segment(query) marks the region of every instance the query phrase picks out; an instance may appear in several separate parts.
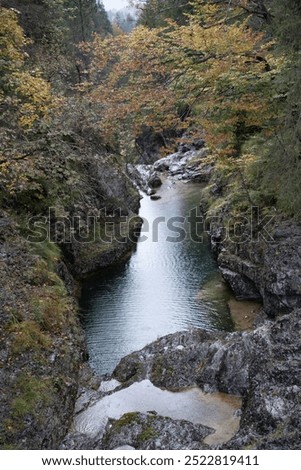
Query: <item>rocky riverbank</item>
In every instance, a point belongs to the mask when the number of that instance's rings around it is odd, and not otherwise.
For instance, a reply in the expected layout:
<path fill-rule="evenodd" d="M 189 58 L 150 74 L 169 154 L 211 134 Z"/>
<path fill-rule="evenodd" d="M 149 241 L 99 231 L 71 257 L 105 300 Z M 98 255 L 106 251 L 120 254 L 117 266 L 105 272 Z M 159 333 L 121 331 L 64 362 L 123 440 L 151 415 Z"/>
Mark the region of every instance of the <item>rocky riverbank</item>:
<path fill-rule="evenodd" d="M 161 186 L 162 182 L 161 178 L 163 174 L 167 175 L 172 179 L 185 181 L 204 182 L 208 182 L 212 173 L 214 167 L 212 158 L 208 149 L 202 139 L 190 144 L 181 144 L 177 152 L 158 160 L 152 164 L 127 165 L 127 170 L 130 177 L 137 185 L 140 189 L 150 196 L 155 195 L 157 189 Z"/>
<path fill-rule="evenodd" d="M 274 218 L 267 230 L 267 224 L 271 218 L 256 222 L 252 229 L 256 239 L 246 237 L 246 231 L 249 227 L 245 220 L 240 226 L 240 236 L 244 236 L 245 244 L 232 236 L 225 237 L 225 229 L 231 236 L 231 206 L 222 186 L 218 184 L 214 168 L 206 149 L 201 144 L 201 148 L 185 149 L 152 165 L 127 168 L 139 187 L 149 194 L 153 194 L 160 185 L 161 173 L 173 178 L 189 179 L 191 174 L 197 175 L 197 180 L 208 182 L 201 201 L 201 206 L 208 218 L 215 216 L 214 223 L 208 224 L 213 249 L 216 253 L 221 273 L 231 286 L 238 299 L 255 299 L 263 302 L 264 310 L 256 321 L 256 326 L 252 331 L 225 333 L 196 330 L 169 335 L 124 358 L 116 368 L 112 376 L 115 389 L 103 393 L 100 382 L 94 384 L 94 391 L 85 383 L 81 389 L 79 415 L 94 406 L 102 398 L 127 389 L 146 380 L 162 390 L 177 392 L 186 390 L 197 385 L 206 394 L 221 392 L 231 396 L 241 397 L 240 424 L 238 431 L 220 444 L 206 441 L 206 435 L 212 431 L 194 424 L 152 413 L 131 412 L 118 419 L 110 419 L 103 433 L 92 437 L 89 433 L 73 430 L 63 443 L 62 448 L 84 448 L 99 449 L 108 448 L 175 449 L 179 448 L 196 449 L 212 448 L 237 449 L 298 449 L 300 445 L 301 395 L 301 383 L 300 362 L 301 357 L 300 312 L 300 260 L 298 254 L 300 243 L 300 228 L 288 222 Z M 216 205 L 214 212 L 208 201 L 208 193 L 211 199 L 221 200 L 224 196 L 226 203 Z"/>
<path fill-rule="evenodd" d="M 265 312 L 257 319 L 255 330 L 228 334 L 196 330 L 170 335 L 123 359 L 115 370 L 112 377 L 96 378 L 83 364 L 85 349 L 74 296 L 75 281 L 110 264 L 117 262 L 130 252 L 140 228 L 140 219 L 135 218 L 139 204 L 139 193 L 111 156 L 106 159 L 95 157 L 86 162 L 79 194 L 84 194 L 56 216 L 52 222 L 56 226 L 78 214 L 84 221 L 87 214 L 99 214 L 105 205 L 108 213 L 98 219 L 98 238 L 91 238 L 89 222 L 83 229 L 89 243 L 59 241 L 58 245 L 46 241 L 28 245 L 26 238 L 28 233 L 9 209 L 1 212 L 1 342 L 0 363 L 1 367 L 0 448 L 38 449 L 42 448 L 93 449 L 118 448 L 163 449 L 205 449 L 215 447 L 238 449 L 293 449 L 298 448 L 300 440 L 301 356 L 300 323 L 300 227 L 277 218 L 270 223 L 267 241 L 266 221 L 255 224 L 256 240 L 246 238 L 243 244 L 224 234 L 232 231 L 228 221 L 232 212 L 224 187 L 217 178 L 213 161 L 203 142 L 188 147 L 182 146 L 176 153 L 151 165 L 126 168 L 138 187 L 154 197 L 163 178 L 200 181 L 207 184 L 199 201 L 207 219 L 214 217 L 214 223 L 208 225 L 212 247 L 216 254 L 221 272 L 239 299 L 255 299 L 263 302 Z M 146 380 L 161 390 L 177 393 L 196 386 L 206 394 L 225 393 L 229 399 L 241 398 L 239 430 L 219 441 L 210 440 L 217 430 L 203 423 L 170 417 L 151 409 L 144 412 L 134 410 L 118 418 L 111 418 L 100 435 L 91 435 L 70 426 L 77 393 L 76 417 L 103 399 Z M 104 239 L 107 216 L 118 225 L 124 216 L 133 221 L 123 236 L 123 243 L 109 244 Z M 208 200 L 227 201 L 212 208 Z M 103 388 L 109 379 L 115 380 L 113 388 Z M 240 233 L 245 237 L 248 224 L 243 223 Z"/>
<path fill-rule="evenodd" d="M 204 219 L 204 224 L 210 237 L 211 247 L 216 255 L 221 274 L 231 287 L 238 300 L 257 300 L 263 303 L 265 313 L 272 317 L 289 312 L 296 308 L 301 308 L 301 227 L 292 220 L 286 220 L 272 208 L 268 210 L 256 205 L 246 188 L 233 169 L 223 170 L 225 174 L 218 169 L 203 141 L 198 141 L 194 144 L 181 145 L 176 153 L 161 159 L 151 165 L 128 166 L 128 172 L 139 187 L 149 195 L 155 195 L 157 187 L 160 187 L 162 175 L 167 175 L 172 179 L 203 182 L 207 184 L 200 196 L 200 204 Z M 237 196 L 233 191 L 234 184 L 239 186 L 240 205 L 233 201 Z"/>
<path fill-rule="evenodd" d="M 0 339 L 0 449 L 57 449 L 71 422 L 78 389 L 79 371 L 86 355 L 83 332 L 79 323 L 78 308 L 76 300 L 78 280 L 90 273 L 121 260 L 132 250 L 141 224 L 138 214 L 140 195 L 113 156 L 103 154 L 86 157 L 83 165 L 75 169 L 80 175 L 79 185 L 70 196 L 68 187 L 60 187 L 60 197 L 49 213 L 45 211 L 39 215 L 23 212 L 12 203 L 0 212 Z M 124 227 L 121 239 L 110 243 L 105 239 L 107 222 L 114 223 L 118 227 L 123 217 L 131 222 Z"/>
<path fill-rule="evenodd" d="M 179 420 L 170 420 L 154 414 L 144 414 L 134 413 L 122 416 L 119 420 L 110 420 L 102 436 L 89 436 L 89 431 L 85 433 L 71 433 L 64 442 L 63 448 L 91 448 L 95 449 L 116 448 L 127 446 L 146 449 L 203 449 L 208 448 L 245 449 L 299 449 L 301 435 L 300 422 L 301 374 L 300 370 L 301 346 L 301 328 L 300 311 L 295 311 L 276 320 L 268 320 L 251 332 L 227 334 L 197 330 L 173 334 L 160 339 L 138 352 L 132 354 L 122 360 L 113 373 L 114 378 L 117 382 L 117 391 L 147 379 L 162 390 L 179 391 L 197 385 L 209 395 L 216 391 L 227 393 L 230 399 L 233 395 L 242 397 L 239 429 L 233 437 L 219 445 L 205 443 L 203 439 L 214 431 Z M 79 414 L 96 404 L 106 393 L 94 391 L 87 395 L 87 390 L 81 392 L 86 399 L 78 410 Z M 117 393 L 113 391 L 106 394 Z"/>

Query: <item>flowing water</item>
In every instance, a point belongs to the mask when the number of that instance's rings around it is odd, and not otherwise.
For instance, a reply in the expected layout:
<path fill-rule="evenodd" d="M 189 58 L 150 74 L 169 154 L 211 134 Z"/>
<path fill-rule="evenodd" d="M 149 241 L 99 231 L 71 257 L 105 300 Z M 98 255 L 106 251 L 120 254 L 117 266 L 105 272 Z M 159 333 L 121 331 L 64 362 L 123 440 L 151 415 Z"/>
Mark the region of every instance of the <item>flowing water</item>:
<path fill-rule="evenodd" d="M 146 196 L 142 199 L 140 214 L 146 220 L 136 250 L 125 264 L 106 270 L 101 274 L 87 280 L 83 287 L 81 305 L 91 366 L 99 374 L 111 373 L 121 358 L 164 335 L 193 327 L 231 331 L 233 324 L 227 303 L 230 294 L 222 288 L 217 295 L 208 296 L 208 289 L 214 290 L 221 282 L 215 261 L 209 250 L 206 237 L 200 238 L 201 226 L 200 220 L 197 226 L 186 218 L 190 215 L 195 223 L 195 215 L 189 211 L 198 207 L 200 200 L 200 184 L 166 181 L 158 193 L 163 198 L 155 201 Z M 190 227 L 196 227 L 198 232 L 198 242 L 196 238 L 195 229 Z M 187 234 L 183 238 L 183 228 Z M 183 216 L 187 220 L 183 224 Z"/>

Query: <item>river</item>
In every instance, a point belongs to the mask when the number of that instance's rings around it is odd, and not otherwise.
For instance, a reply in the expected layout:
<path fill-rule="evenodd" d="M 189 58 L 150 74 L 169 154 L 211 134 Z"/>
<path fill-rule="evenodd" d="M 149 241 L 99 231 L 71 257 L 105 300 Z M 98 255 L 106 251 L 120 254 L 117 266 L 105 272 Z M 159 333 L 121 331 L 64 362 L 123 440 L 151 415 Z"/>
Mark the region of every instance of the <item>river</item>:
<path fill-rule="evenodd" d="M 222 282 L 218 273 L 217 265 L 209 249 L 207 237 L 201 233 L 201 221 L 197 212 L 200 200 L 200 184 L 177 182 L 167 179 L 158 192 L 162 199 L 154 201 L 145 195 L 141 201 L 140 214 L 145 220 L 136 250 L 126 263 L 106 270 L 102 273 L 87 280 L 83 285 L 81 301 L 82 320 L 86 335 L 87 344 L 91 366 L 99 374 L 111 373 L 121 358 L 128 354 L 165 335 L 194 327 L 216 330 L 232 331 L 234 326 L 228 307 L 229 293 L 225 288 L 219 289 Z"/>

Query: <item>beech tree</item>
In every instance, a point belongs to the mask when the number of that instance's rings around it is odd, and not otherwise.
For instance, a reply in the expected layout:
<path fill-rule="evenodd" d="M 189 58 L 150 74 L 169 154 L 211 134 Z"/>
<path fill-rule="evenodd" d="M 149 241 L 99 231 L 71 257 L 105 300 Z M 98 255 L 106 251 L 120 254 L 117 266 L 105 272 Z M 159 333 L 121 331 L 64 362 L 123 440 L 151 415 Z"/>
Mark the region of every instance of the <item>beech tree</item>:
<path fill-rule="evenodd" d="M 80 160 L 83 153 L 76 150 L 84 145 L 82 140 L 87 139 L 90 147 L 95 143 L 98 149 L 101 144 L 98 134 L 94 133 L 94 109 L 91 103 L 87 103 L 84 98 L 78 99 L 76 95 L 66 97 L 57 91 L 44 76 L 36 63 L 34 67 L 28 53 L 32 41 L 26 37 L 19 23 L 19 14 L 14 10 L 0 7 L 0 139 L 1 143 L 0 154 L 0 192 L 1 202 L 12 201 L 16 198 L 21 208 L 20 198 L 29 206 L 31 211 L 47 203 L 58 188 L 59 183 L 64 182 L 64 190 L 75 185 L 74 172 L 71 167 Z"/>
<path fill-rule="evenodd" d="M 92 99 L 100 102 L 103 108 L 101 127 L 104 134 L 108 139 L 119 128 L 125 128 L 137 135 L 142 125 L 150 126 L 159 132 L 165 129 L 187 129 L 199 133 L 200 129 L 204 129 L 207 141 L 224 154 L 237 155 L 245 139 L 256 131 L 269 127 L 273 115 L 269 90 L 273 78 L 282 64 L 280 59 L 275 59 L 269 51 L 271 44 L 265 40 L 264 35 L 251 29 L 248 18 L 241 18 L 241 5 L 226 7 L 222 4 L 211 1 L 195 0 L 193 4 L 193 13 L 189 15 L 187 24 L 181 26 L 169 19 L 167 26 L 158 28 L 137 27 L 131 34 L 105 38 L 96 37 L 89 50 L 93 57 L 91 72 L 92 82 L 84 84 L 89 90 Z"/>
<path fill-rule="evenodd" d="M 41 118 L 46 117 L 55 104 L 49 83 L 45 81 L 37 70 L 28 70 L 25 66 L 26 55 L 23 48 L 31 42 L 24 35 L 23 31 L 18 22 L 18 16 L 15 11 L 0 7 L 0 35 L 1 41 L 0 62 L 1 66 L 0 83 L 0 90 L 1 130 L 0 134 L 2 145 L 0 151 L 0 167 L 1 185 L 6 187 L 10 192 L 17 184 L 22 186 L 27 177 L 21 164 L 27 157 L 28 152 L 25 144 L 19 147 L 17 143 L 20 139 L 28 142 L 30 132 L 33 127 Z M 26 161 L 27 170 L 34 165 L 31 161 Z"/>
<path fill-rule="evenodd" d="M 23 48 L 31 42 L 25 36 L 22 29 L 19 25 L 17 15 L 15 11 L 3 8 L 0 8 L 0 32 L 1 42 L 0 61 L 1 65 L 0 84 L 0 103 L 3 112 L 15 109 L 20 125 L 25 128 L 31 128 L 36 120 L 47 113 L 52 101 L 50 85 L 41 76 L 37 70 L 29 71 L 24 67 L 26 56 Z"/>

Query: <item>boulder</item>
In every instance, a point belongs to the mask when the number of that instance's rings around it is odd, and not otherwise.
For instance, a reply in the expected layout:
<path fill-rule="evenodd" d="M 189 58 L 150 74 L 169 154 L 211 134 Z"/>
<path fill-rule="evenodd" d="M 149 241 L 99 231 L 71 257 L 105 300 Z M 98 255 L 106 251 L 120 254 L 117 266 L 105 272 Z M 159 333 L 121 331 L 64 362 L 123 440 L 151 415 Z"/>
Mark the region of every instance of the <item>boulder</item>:
<path fill-rule="evenodd" d="M 162 181 L 158 174 L 155 172 L 151 174 L 148 180 L 148 186 L 151 188 L 157 188 L 161 186 L 162 185 Z"/>
<path fill-rule="evenodd" d="M 150 412 L 148 414 L 136 413 L 129 413 L 123 416 L 118 420 L 112 420 L 108 423 L 106 431 L 102 441 L 103 449 L 111 450 L 125 446 L 141 450 L 170 450 L 193 449 L 197 450 L 204 449 L 209 449 L 208 445 L 202 443 L 203 439 L 213 432 L 212 429 L 200 424 L 196 424 L 183 420 L 176 420 L 166 417 L 158 416 Z"/>

